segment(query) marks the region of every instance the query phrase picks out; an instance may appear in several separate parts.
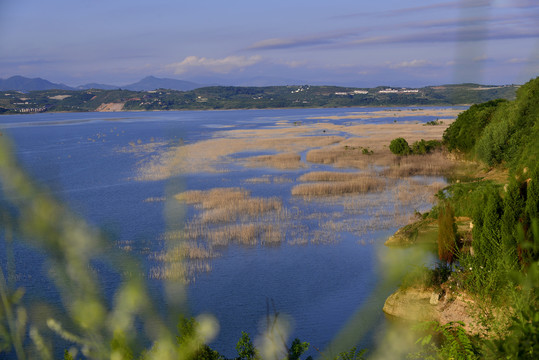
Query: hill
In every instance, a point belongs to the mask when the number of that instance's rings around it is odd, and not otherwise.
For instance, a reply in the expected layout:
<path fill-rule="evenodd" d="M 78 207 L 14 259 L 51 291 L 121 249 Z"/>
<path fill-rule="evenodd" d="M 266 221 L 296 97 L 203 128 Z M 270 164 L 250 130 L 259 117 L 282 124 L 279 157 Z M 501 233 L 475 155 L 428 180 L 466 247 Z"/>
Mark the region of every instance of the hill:
<path fill-rule="evenodd" d="M 0 79 L 0 91 L 12 90 L 26 92 L 37 90 L 64 89 L 62 90 L 73 90 L 73 88 L 63 84 L 57 84 L 41 78 L 28 78 L 20 76 L 14 76 L 7 79 Z"/>
<path fill-rule="evenodd" d="M 9 92 L 0 92 L 0 113 L 24 113 L 64 111 L 76 112 L 97 111 L 111 108 L 103 105 L 117 103 L 114 108 L 128 111 L 165 110 L 200 110 L 233 109 L 353 107 L 366 106 L 442 106 L 466 104 L 472 104 L 499 98 L 514 100 L 517 86 L 485 86 L 473 84 L 430 87 L 415 89 L 380 87 L 374 88 L 357 88 L 330 86 L 313 86 L 307 85 L 256 87 L 213 86 L 198 88 L 187 91 L 163 89 L 168 86 L 196 86 L 191 83 L 186 84 L 182 81 L 149 77 L 140 82 L 122 89 L 108 90 L 95 89 L 81 90 L 54 90 L 34 91 L 24 94 Z M 151 89 L 156 87 L 160 89 L 151 91 L 131 90 L 143 88 Z"/>
<path fill-rule="evenodd" d="M 87 84 L 81 85 L 76 88 L 78 90 L 87 90 L 94 89 L 111 90 L 115 90 L 120 88 L 120 86 L 109 85 L 105 84 L 95 83 L 89 83 Z"/>
<path fill-rule="evenodd" d="M 167 78 L 160 78 L 149 76 L 137 82 L 132 84 L 126 85 L 121 88 L 134 91 L 148 91 L 160 89 L 165 89 L 183 91 L 187 91 L 202 87 L 202 85 L 187 81 Z"/>
<path fill-rule="evenodd" d="M 472 106 L 469 110 L 459 115 L 455 122 L 444 132 L 444 140 L 450 150 L 457 151 L 467 157 L 480 161 L 489 166 L 503 166 L 515 170 L 519 168 L 530 167 L 537 163 L 539 143 L 539 77 L 530 81 L 518 89 L 516 99 L 512 101 L 498 100 Z"/>

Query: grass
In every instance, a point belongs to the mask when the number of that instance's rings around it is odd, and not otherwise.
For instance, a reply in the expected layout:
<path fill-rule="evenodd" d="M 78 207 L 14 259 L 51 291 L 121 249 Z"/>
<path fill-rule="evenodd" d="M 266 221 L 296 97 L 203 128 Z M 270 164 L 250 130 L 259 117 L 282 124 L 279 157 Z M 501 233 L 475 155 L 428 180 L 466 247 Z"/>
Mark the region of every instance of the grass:
<path fill-rule="evenodd" d="M 293 180 L 287 177 L 283 176 L 278 176 L 264 175 L 260 177 L 250 178 L 245 180 L 245 183 L 250 184 L 272 184 L 270 183 L 278 184 L 291 183 L 294 181 Z"/>
<path fill-rule="evenodd" d="M 265 155 L 253 157 L 246 159 L 247 166 L 254 167 L 267 167 L 279 169 L 296 169 L 301 168 L 306 166 L 301 160 L 301 155 L 294 153 L 280 153 L 282 154 L 269 155 Z"/>
<path fill-rule="evenodd" d="M 297 185 L 292 188 L 292 195 L 308 197 L 313 196 L 329 196 L 364 193 L 371 192 L 379 192 L 385 189 L 386 183 L 384 179 L 371 176 L 357 176 L 355 179 L 343 181 L 338 181 L 334 180 L 329 182 L 320 182 L 305 184 L 301 184 Z"/>
<path fill-rule="evenodd" d="M 419 175 L 442 175 L 453 165 L 441 153 L 419 156 L 399 157 L 391 153 L 387 146 L 393 138 L 403 136 L 410 142 L 422 139 L 439 139 L 450 121 L 444 121 L 444 125 L 426 127 L 421 124 L 404 123 L 379 125 L 349 124 L 339 125 L 328 122 L 295 126 L 283 123 L 271 128 L 252 130 L 225 130 L 216 134 L 215 138 L 170 148 L 158 154 L 152 153 L 141 162 L 141 172 L 146 175 L 145 179 L 162 179 L 182 173 L 226 171 L 230 162 L 249 167 L 262 167 L 278 169 L 295 169 L 320 164 L 330 165 L 335 168 L 369 170 L 360 172 L 340 171 L 313 171 L 300 176 L 292 190 L 291 209 L 285 208 L 281 200 L 275 197 L 254 197 L 246 189 L 235 187 L 187 191 L 176 195 L 175 199 L 195 208 L 195 214 L 186 224 L 181 234 L 168 233 L 163 237 L 173 243 L 179 241 L 189 243 L 155 259 L 162 262 L 161 268 L 154 270 L 153 276 L 160 277 L 174 276 L 173 271 L 180 271 L 188 278 L 199 269 L 206 272 L 204 263 L 217 254 L 215 249 L 235 244 L 246 246 L 269 246 L 287 243 L 293 245 L 328 245 L 339 241 L 342 232 L 358 236 L 358 244 L 365 244 L 374 240 L 362 237 L 366 234 L 407 224 L 413 216 L 416 209 L 424 208 L 433 201 L 433 196 L 445 183 L 428 184 L 409 177 Z M 245 180 L 244 184 L 281 184 L 294 182 L 289 177 L 266 174 Z M 262 151 L 276 153 L 238 160 L 233 154 L 251 151 Z M 181 271 L 166 260 L 182 255 L 187 259 L 187 268 Z M 300 152 L 306 152 L 306 162 L 302 162 Z M 306 202 L 319 202 L 316 206 L 306 206 Z M 327 135 L 335 132 L 344 133 L 344 136 Z M 331 207 L 331 211 L 320 210 Z M 157 198 L 147 201 L 161 201 Z"/>
<path fill-rule="evenodd" d="M 313 172 L 307 173 L 298 178 L 298 181 L 305 182 L 315 182 L 338 181 L 348 181 L 357 180 L 365 176 L 364 174 L 355 172 L 344 172 L 322 171 Z"/>
<path fill-rule="evenodd" d="M 396 156 L 392 165 L 382 173 L 385 175 L 395 177 L 406 177 L 419 175 L 438 176 L 449 174 L 455 166 L 455 163 L 449 160 L 447 156 L 442 152 L 435 152 L 430 154 L 420 155 L 400 156 Z"/>
<path fill-rule="evenodd" d="M 229 222 L 238 220 L 243 217 L 258 217 L 268 212 L 279 211 L 282 209 L 282 201 L 275 197 L 271 198 L 251 197 L 249 191 L 238 188 L 217 188 L 206 191 L 188 191 L 175 195 L 175 198 L 188 204 L 197 204 L 206 211 L 202 214 L 201 219 L 203 223 Z"/>

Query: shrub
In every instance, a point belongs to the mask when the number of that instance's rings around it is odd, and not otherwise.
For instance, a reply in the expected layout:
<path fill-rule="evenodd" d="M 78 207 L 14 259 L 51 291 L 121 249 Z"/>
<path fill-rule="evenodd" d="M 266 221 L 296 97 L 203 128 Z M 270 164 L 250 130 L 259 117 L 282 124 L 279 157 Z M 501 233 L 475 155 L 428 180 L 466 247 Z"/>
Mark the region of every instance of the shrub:
<path fill-rule="evenodd" d="M 404 138 L 400 137 L 399 138 L 393 139 L 390 144 L 389 148 L 392 153 L 398 155 L 407 155 L 411 153 L 411 150 L 408 143 Z"/>
<path fill-rule="evenodd" d="M 414 154 L 420 155 L 429 153 L 434 150 L 437 149 L 441 148 L 442 145 L 440 141 L 436 140 L 432 140 L 426 141 L 422 139 L 419 141 L 414 142 L 410 151 Z"/>
<path fill-rule="evenodd" d="M 440 260 L 448 264 L 452 263 L 457 250 L 456 241 L 456 226 L 454 218 L 454 213 L 452 208 L 448 202 L 440 209 L 438 219 L 438 254 Z"/>
<path fill-rule="evenodd" d="M 504 103 L 507 101 L 499 99 L 480 104 L 473 105 L 467 110 L 460 114 L 454 122 L 444 131 L 443 140 L 450 151 L 455 150 L 466 152 L 470 151 L 474 146 L 476 141 L 481 135 L 486 126 L 490 123 L 493 114 L 500 104 Z"/>

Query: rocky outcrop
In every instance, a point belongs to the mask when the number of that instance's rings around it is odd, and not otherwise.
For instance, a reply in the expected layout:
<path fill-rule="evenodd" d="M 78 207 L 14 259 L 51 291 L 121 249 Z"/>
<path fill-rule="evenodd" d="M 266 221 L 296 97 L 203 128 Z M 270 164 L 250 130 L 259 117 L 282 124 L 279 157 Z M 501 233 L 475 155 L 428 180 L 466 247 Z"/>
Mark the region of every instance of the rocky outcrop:
<path fill-rule="evenodd" d="M 466 296 L 461 294 L 457 295 L 451 293 L 444 289 L 436 290 L 424 288 L 409 288 L 407 289 L 400 289 L 388 297 L 384 305 L 383 310 L 386 314 L 405 320 L 416 321 L 436 321 L 442 325 L 452 322 L 461 321 L 465 324 L 464 329 L 470 334 L 482 334 L 486 331 L 479 323 L 472 313 L 473 300 Z"/>
<path fill-rule="evenodd" d="M 99 106 L 96 110 L 98 112 L 113 112 L 122 111 L 125 104 L 125 103 L 121 102 L 123 103 L 104 103 Z"/>

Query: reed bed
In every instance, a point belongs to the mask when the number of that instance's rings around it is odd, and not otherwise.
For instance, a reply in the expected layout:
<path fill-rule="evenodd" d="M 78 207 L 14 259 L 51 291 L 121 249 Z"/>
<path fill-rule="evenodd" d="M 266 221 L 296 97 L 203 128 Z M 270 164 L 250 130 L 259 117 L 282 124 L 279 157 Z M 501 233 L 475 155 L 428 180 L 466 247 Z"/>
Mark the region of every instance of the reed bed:
<path fill-rule="evenodd" d="M 251 198 L 247 199 L 242 199 L 231 201 L 219 207 L 208 210 L 203 213 L 200 220 L 204 223 L 234 222 L 243 218 L 258 218 L 264 214 L 271 212 L 278 212 L 282 207 L 282 203 L 280 199 L 276 198 Z"/>
<path fill-rule="evenodd" d="M 280 154 L 268 155 L 264 155 L 253 157 L 246 159 L 247 166 L 254 167 L 266 167 L 280 169 L 296 169 L 301 168 L 306 166 L 301 160 L 301 156 L 296 153 L 282 153 Z"/>
<path fill-rule="evenodd" d="M 174 262 L 181 261 L 187 259 L 191 260 L 202 259 L 208 259 L 216 257 L 217 255 L 211 248 L 205 247 L 199 244 L 195 243 L 182 242 L 179 245 L 165 251 L 160 252 L 152 255 L 151 258 L 163 262 Z"/>
<path fill-rule="evenodd" d="M 272 182 L 271 176 L 265 175 L 261 177 L 250 178 L 245 180 L 244 182 L 248 184 L 271 184 Z"/>
<path fill-rule="evenodd" d="M 453 109 L 408 109 L 402 110 L 399 109 L 395 110 L 380 110 L 364 112 L 352 112 L 345 115 L 311 117 L 308 119 L 316 119 L 325 120 L 330 119 L 334 120 L 353 119 L 374 119 L 372 118 L 400 117 L 433 116 L 452 119 L 456 118 L 463 110 Z"/>
<path fill-rule="evenodd" d="M 372 192 L 379 192 L 385 189 L 386 183 L 384 179 L 370 176 L 365 176 L 358 179 L 345 181 L 323 182 L 296 185 L 292 189 L 292 195 L 297 196 L 309 197 L 324 196 L 332 196 L 350 194 L 354 194 Z"/>
<path fill-rule="evenodd" d="M 318 149 L 313 149 L 306 153 L 306 162 L 331 165 L 338 168 L 346 168 L 367 169 L 376 166 L 389 166 L 395 162 L 395 155 L 391 154 L 387 149 L 377 151 L 370 155 L 363 154 L 359 149 L 353 149 L 350 147 L 340 147 L 329 147 Z"/>
<path fill-rule="evenodd" d="M 451 160 L 442 152 L 434 152 L 434 153 L 422 155 L 416 155 L 397 157 L 392 165 L 382 173 L 387 176 L 398 177 L 404 177 L 420 175 L 439 176 L 447 174 L 455 167 L 456 163 Z"/>
<path fill-rule="evenodd" d="M 161 202 L 166 201 L 166 197 L 162 196 L 163 197 L 149 197 L 143 200 L 144 203 L 155 202 Z"/>
<path fill-rule="evenodd" d="M 231 243 L 238 243 L 244 245 L 256 245 L 258 237 L 262 230 L 260 225 L 255 224 L 235 224 L 221 227 L 209 230 L 203 236 L 214 245 L 219 246 L 225 246 Z"/>
<path fill-rule="evenodd" d="M 306 182 L 322 182 L 343 181 L 347 181 L 356 180 L 365 176 L 366 175 L 362 173 L 352 172 L 343 172 L 321 171 L 307 173 L 299 177 L 297 181 Z"/>
<path fill-rule="evenodd" d="M 188 204 L 196 204 L 205 210 L 200 217 L 202 223 L 234 222 L 242 218 L 258 218 L 267 213 L 272 212 L 279 212 L 282 208 L 282 201 L 275 197 L 271 198 L 251 197 L 249 191 L 239 188 L 217 188 L 205 191 L 194 190 L 185 192 L 175 195 L 175 198 Z"/>
<path fill-rule="evenodd" d="M 211 265 L 206 261 L 195 261 L 187 264 L 184 262 L 178 262 L 162 263 L 158 266 L 150 268 L 149 275 L 150 279 L 177 281 L 187 284 L 196 282 L 196 275 L 203 272 L 210 272 L 212 269 Z"/>
<path fill-rule="evenodd" d="M 278 184 L 291 183 L 294 181 L 293 180 L 285 176 L 276 176 L 264 175 L 260 177 L 250 178 L 245 180 L 245 183 L 250 184 L 272 184 L 270 183 Z"/>
<path fill-rule="evenodd" d="M 200 204 L 203 209 L 211 209 L 226 206 L 227 202 L 247 199 L 250 195 L 250 191 L 240 188 L 216 188 L 204 191 L 200 190 L 192 190 L 180 193 L 173 196 L 179 201 L 184 202 L 187 204 Z"/>

